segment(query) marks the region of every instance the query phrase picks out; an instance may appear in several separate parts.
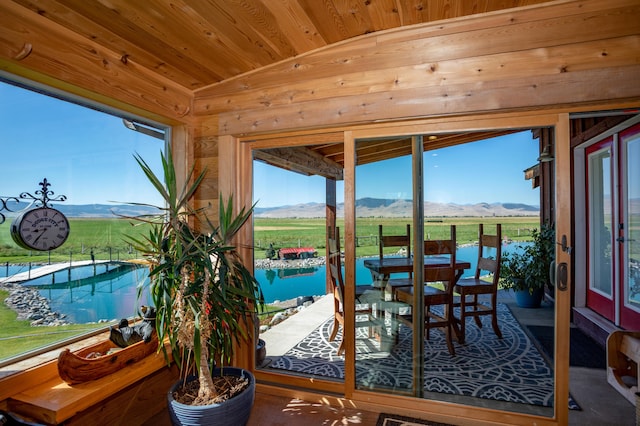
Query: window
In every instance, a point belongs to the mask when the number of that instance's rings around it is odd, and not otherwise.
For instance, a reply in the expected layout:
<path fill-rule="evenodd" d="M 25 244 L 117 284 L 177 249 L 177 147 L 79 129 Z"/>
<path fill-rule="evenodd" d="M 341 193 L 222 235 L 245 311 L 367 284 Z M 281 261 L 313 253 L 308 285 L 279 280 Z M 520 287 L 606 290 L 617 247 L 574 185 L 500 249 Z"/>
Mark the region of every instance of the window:
<path fill-rule="evenodd" d="M 165 148 L 166 128 L 138 118 L 23 84 L 0 80 L 0 142 L 3 160 L 0 170 L 0 302 L 0 366 L 32 355 L 58 343 L 69 341 L 115 324 L 119 319 L 132 317 L 140 306 L 135 287 L 147 278 L 147 269 L 128 262 L 138 257 L 123 237 L 145 231 L 132 225 L 122 216 L 133 216 L 149 212 L 148 205 L 163 206 L 138 165 L 133 154 L 137 154 L 155 169 L 161 170 L 160 154 Z M 46 202 L 66 216 L 69 223 L 69 236 L 60 247 L 45 251 L 29 250 L 18 245 L 11 235 L 12 224 L 21 213 L 41 206 Z M 7 298 L 14 307 L 13 311 L 4 303 Z M 43 273 L 45 266 L 56 273 Z"/>

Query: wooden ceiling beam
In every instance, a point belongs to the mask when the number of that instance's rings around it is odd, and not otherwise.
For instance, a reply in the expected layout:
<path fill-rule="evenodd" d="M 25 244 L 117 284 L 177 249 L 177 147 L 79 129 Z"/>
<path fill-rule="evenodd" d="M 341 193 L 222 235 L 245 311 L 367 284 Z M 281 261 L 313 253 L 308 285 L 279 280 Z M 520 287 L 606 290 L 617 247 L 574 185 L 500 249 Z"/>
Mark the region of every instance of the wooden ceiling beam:
<path fill-rule="evenodd" d="M 305 147 L 291 147 L 289 148 L 275 148 L 253 151 L 254 159 L 263 161 L 274 166 L 299 173 L 308 176 L 313 175 L 317 175 L 337 180 L 343 180 L 343 167 L 312 150 Z"/>

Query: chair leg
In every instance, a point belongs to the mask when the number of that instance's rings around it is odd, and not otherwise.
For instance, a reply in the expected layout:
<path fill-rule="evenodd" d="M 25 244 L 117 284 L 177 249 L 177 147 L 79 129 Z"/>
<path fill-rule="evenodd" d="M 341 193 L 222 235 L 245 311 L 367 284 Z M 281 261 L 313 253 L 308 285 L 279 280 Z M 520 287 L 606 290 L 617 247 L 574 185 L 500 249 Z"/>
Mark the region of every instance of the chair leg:
<path fill-rule="evenodd" d="M 425 311 L 425 320 L 426 324 L 425 329 L 426 334 L 425 336 L 428 341 L 430 338 L 430 305 L 427 305 Z"/>
<path fill-rule="evenodd" d="M 453 331 L 452 329 L 453 325 L 451 324 L 447 324 L 445 334 L 448 350 L 450 354 L 450 355 L 455 356 L 455 350 L 453 344 L 452 337 Z"/>
<path fill-rule="evenodd" d="M 492 306 L 492 327 L 494 331 L 494 332 L 498 337 L 498 338 L 502 339 L 502 334 L 500 328 L 499 330 L 497 315 L 497 295 L 494 294 L 492 297 L 492 302 L 491 300 Z"/>
<path fill-rule="evenodd" d="M 460 333 L 458 337 L 459 344 L 464 344 L 465 338 L 466 311 L 467 308 L 466 303 L 466 295 L 463 290 L 460 295 Z"/>
<path fill-rule="evenodd" d="M 334 340 L 336 336 L 338 331 L 339 323 L 338 319 L 334 317 L 334 320 L 331 334 L 329 338 L 329 341 L 333 341 Z"/>
<path fill-rule="evenodd" d="M 492 327 L 494 331 L 494 332 L 498 337 L 498 338 L 502 339 L 502 334 L 500 329 L 499 328 L 498 324 L 497 315 L 495 309 L 494 310 L 492 314 Z"/>
<path fill-rule="evenodd" d="M 474 311 L 478 311 L 479 310 L 478 307 L 479 305 L 478 296 L 476 293 L 474 296 L 473 307 Z M 477 328 L 482 328 L 482 324 L 480 319 L 479 316 L 476 315 L 474 318 L 477 326 L 479 327 Z"/>

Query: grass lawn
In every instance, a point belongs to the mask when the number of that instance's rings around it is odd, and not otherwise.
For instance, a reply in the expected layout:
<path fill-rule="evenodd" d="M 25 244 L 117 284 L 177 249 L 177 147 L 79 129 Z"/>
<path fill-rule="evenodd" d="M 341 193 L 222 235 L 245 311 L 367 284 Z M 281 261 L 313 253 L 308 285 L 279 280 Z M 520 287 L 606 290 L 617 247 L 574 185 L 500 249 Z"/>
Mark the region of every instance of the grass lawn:
<path fill-rule="evenodd" d="M 0 289 L 0 360 L 6 359 L 20 354 L 46 346 L 56 342 L 76 336 L 94 330 L 105 327 L 105 324 L 79 324 L 60 326 L 53 326 L 49 327 L 45 326 L 32 327 L 29 320 L 17 320 L 17 314 L 11 309 L 4 304 L 5 300 L 8 296 L 8 292 Z"/>

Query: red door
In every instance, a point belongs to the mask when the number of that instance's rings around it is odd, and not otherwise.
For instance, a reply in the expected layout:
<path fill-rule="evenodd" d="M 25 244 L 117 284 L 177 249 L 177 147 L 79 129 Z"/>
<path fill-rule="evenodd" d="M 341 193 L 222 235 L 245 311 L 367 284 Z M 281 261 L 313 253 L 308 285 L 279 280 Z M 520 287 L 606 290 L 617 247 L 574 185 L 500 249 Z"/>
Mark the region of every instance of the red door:
<path fill-rule="evenodd" d="M 620 167 L 619 180 L 620 184 L 619 221 L 618 233 L 616 240 L 620 260 L 619 265 L 618 300 L 619 324 L 622 328 L 630 330 L 640 330 L 640 123 L 620 133 L 619 141 Z"/>
<path fill-rule="evenodd" d="M 614 243 L 614 195 L 613 188 L 614 178 L 613 155 L 613 136 L 592 145 L 586 150 L 587 190 L 587 219 L 586 228 L 588 247 L 588 275 L 587 306 L 615 323 L 615 270 Z"/>
<path fill-rule="evenodd" d="M 587 172 L 586 187 L 587 199 L 586 203 L 587 221 L 585 228 L 588 244 L 588 275 L 587 306 L 622 328 L 634 330 L 640 329 L 640 123 L 635 125 L 598 142 L 586 148 L 586 168 Z"/>

